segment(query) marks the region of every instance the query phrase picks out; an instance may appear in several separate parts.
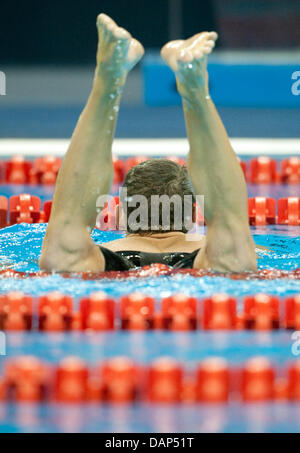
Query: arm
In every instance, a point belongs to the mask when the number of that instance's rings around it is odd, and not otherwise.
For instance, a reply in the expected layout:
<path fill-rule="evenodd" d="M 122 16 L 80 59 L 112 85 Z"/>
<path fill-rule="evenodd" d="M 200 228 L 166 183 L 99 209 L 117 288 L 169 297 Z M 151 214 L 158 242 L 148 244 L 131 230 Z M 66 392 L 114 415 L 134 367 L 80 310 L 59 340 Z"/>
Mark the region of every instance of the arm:
<path fill-rule="evenodd" d="M 72 137 L 70 145 L 59 174 L 56 185 L 51 216 L 43 244 L 40 265 L 42 269 L 53 271 L 99 271 L 104 269 L 104 259 L 99 249 L 91 239 L 90 234 L 95 225 L 96 217 L 96 201 L 100 194 L 109 194 L 113 171 L 111 150 L 122 90 L 128 73 L 141 57 L 143 53 L 143 48 L 127 31 L 117 26 L 110 18 L 102 14 L 98 18 L 99 43 L 97 57 L 97 66 L 92 90 L 87 103 L 80 117 Z"/>
<path fill-rule="evenodd" d="M 206 246 L 200 251 L 195 260 L 194 267 L 199 268 L 210 268 L 220 271 L 248 271 L 256 269 L 256 259 L 253 240 L 251 235 L 248 221 L 247 200 L 247 189 L 240 165 L 230 143 L 225 129 L 213 103 L 209 96 L 206 66 L 206 56 L 213 48 L 217 35 L 213 33 L 200 33 L 189 40 L 177 42 L 175 46 L 169 44 L 161 53 L 175 71 L 178 89 L 182 97 L 187 131 L 190 147 L 187 163 L 189 172 L 196 194 L 204 195 L 205 210 L 204 214 L 207 225 L 207 233 Z"/>

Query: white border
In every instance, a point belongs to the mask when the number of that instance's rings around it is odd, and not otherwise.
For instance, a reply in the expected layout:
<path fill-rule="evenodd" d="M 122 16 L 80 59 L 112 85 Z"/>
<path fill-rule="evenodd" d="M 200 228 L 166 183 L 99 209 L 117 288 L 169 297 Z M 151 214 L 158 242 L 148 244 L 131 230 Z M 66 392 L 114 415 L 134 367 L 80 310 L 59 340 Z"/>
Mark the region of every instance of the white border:
<path fill-rule="evenodd" d="M 140 155 L 153 156 L 183 156 L 187 154 L 188 148 L 188 143 L 187 139 L 115 139 L 113 146 L 113 153 L 117 156 L 136 156 Z M 50 155 L 63 156 L 67 150 L 69 143 L 69 139 L 0 139 L 0 156 L 21 155 L 31 157 Z M 272 139 L 258 138 L 232 138 L 231 141 L 233 147 L 237 154 L 243 156 L 266 155 L 300 155 L 300 139 L 286 139 L 276 138 Z"/>

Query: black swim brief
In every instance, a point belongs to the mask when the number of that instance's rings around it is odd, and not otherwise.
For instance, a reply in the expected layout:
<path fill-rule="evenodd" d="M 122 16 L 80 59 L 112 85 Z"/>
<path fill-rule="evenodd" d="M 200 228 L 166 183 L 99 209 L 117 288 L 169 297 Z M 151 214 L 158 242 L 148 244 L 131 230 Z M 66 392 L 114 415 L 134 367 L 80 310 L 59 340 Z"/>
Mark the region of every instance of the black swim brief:
<path fill-rule="evenodd" d="M 193 268 L 194 259 L 199 251 L 199 249 L 191 253 L 176 252 L 162 253 L 152 253 L 137 251 L 120 251 L 114 252 L 101 246 L 99 247 L 105 259 L 105 271 L 124 271 L 138 268 L 156 263 L 164 264 L 176 269 L 183 268 Z"/>

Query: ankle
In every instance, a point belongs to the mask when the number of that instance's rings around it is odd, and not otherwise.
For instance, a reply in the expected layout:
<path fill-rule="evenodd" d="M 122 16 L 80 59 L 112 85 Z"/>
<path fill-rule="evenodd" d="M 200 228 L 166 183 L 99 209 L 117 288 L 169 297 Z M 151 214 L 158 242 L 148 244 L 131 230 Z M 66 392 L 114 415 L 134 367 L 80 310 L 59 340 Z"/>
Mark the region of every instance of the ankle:
<path fill-rule="evenodd" d="M 112 98 L 117 96 L 121 94 L 127 78 L 127 72 L 120 74 L 113 73 L 105 71 L 101 71 L 103 70 L 97 66 L 95 73 L 93 85 L 94 89 L 99 90 L 112 96 Z"/>
<path fill-rule="evenodd" d="M 200 84 L 191 85 L 189 84 L 185 84 L 177 80 L 177 89 L 183 100 L 190 104 L 197 103 L 198 105 L 199 101 L 210 99 L 209 91 L 208 87 L 206 83 Z"/>

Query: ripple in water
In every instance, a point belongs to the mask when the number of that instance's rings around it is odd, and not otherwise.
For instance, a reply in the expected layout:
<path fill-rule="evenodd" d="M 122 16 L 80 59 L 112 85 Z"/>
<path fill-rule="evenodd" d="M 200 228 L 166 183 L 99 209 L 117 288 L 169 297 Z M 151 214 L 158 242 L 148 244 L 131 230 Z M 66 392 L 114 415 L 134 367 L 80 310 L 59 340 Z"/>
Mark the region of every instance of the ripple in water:
<path fill-rule="evenodd" d="M 77 298 L 95 291 L 102 290 L 115 297 L 137 291 L 143 292 L 158 298 L 180 292 L 201 297 L 210 295 L 217 292 L 225 292 L 239 297 L 250 293 L 265 292 L 282 296 L 290 294 L 300 293 L 300 281 L 289 278 L 268 280 L 252 279 L 233 280 L 227 277 L 205 277 L 198 278 L 188 275 L 154 276 L 141 279 L 133 277 L 121 280 L 101 279 L 92 281 L 76 279 L 66 279 L 57 274 L 42 278 L 27 278 L 23 279 L 7 278 L 0 279 L 0 292 L 4 293 L 8 291 L 18 290 L 35 295 L 43 294 L 54 290 L 58 290 Z M 35 272 L 39 270 L 38 263 L 42 242 L 47 226 L 43 224 L 36 224 L 32 225 L 22 224 L 3 229 L 0 233 L 0 270 L 11 269 L 23 272 Z M 259 269 L 280 269 L 288 271 L 292 271 L 300 267 L 300 228 L 273 226 L 254 230 L 254 238 L 257 244 L 268 247 L 270 251 L 257 251 L 259 256 L 258 265 Z M 123 236 L 121 233 L 95 230 L 92 236 L 96 243 L 104 243 Z"/>

